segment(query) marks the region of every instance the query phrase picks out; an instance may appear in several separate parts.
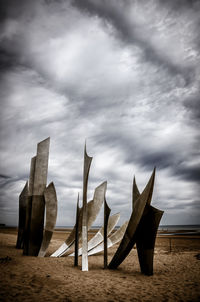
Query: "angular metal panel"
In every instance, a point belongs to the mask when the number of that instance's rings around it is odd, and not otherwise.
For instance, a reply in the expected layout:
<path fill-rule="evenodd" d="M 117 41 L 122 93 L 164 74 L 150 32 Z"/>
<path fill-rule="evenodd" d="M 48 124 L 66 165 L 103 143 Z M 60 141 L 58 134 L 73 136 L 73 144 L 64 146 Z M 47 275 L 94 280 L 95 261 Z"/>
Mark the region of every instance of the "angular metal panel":
<path fill-rule="evenodd" d="M 136 235 L 135 237 L 136 230 L 144 211 L 145 205 L 151 201 L 151 200 L 153 189 L 155 174 L 155 168 L 148 183 L 142 193 L 133 204 L 133 210 L 126 231 L 122 240 L 119 246 L 108 267 L 111 269 L 114 269 L 118 267 L 123 261 L 129 253 L 136 241 Z"/>
<path fill-rule="evenodd" d="M 48 248 L 51 238 L 53 234 L 54 228 L 56 223 L 57 213 L 57 197 L 55 187 L 52 181 L 45 190 L 44 193 L 44 194 L 46 209 L 46 221 L 45 226 L 42 243 L 40 249 L 38 256 L 40 257 L 44 257 Z"/>
<path fill-rule="evenodd" d="M 35 171 L 36 160 L 36 156 L 34 156 L 31 160 L 30 172 L 29 179 L 29 196 L 32 196 L 33 194 L 34 179 Z"/>
<path fill-rule="evenodd" d="M 29 242 L 28 255 L 37 256 L 39 252 L 41 245 L 43 237 L 44 218 L 45 204 L 44 195 L 44 191 L 46 187 L 47 178 L 48 164 L 49 151 L 50 137 L 37 144 L 37 152 L 34 177 L 33 188 L 32 204 L 31 217 L 30 227 Z"/>
<path fill-rule="evenodd" d="M 146 205 L 144 212 L 137 229 L 136 234 L 137 251 L 141 270 L 141 272 L 147 275 L 153 275 L 153 265 L 154 249 L 156 237 L 157 232 L 160 220 L 164 212 L 157 209 L 149 205 Z"/>
<path fill-rule="evenodd" d="M 94 193 L 93 200 L 92 200 L 87 204 L 88 216 L 88 226 L 87 224 L 88 231 L 95 220 L 100 210 L 103 203 L 107 186 L 107 182 L 104 182 L 96 188 Z M 67 252 L 74 242 L 75 238 L 75 225 L 72 231 L 66 240 L 51 256 L 52 257 L 60 257 L 64 255 Z M 82 216 L 83 210 L 81 207 L 80 211 L 79 220 L 79 236 L 80 236 L 82 229 Z"/>
<path fill-rule="evenodd" d="M 75 250 L 74 254 L 75 252 L 74 262 L 74 266 L 78 266 L 78 251 L 79 247 L 78 249 L 79 245 L 79 217 L 80 213 L 79 202 L 79 195 L 78 193 L 77 203 L 76 218 L 75 233 Z"/>
<path fill-rule="evenodd" d="M 31 219 L 32 203 L 33 187 L 35 170 L 36 156 L 35 156 L 31 159 L 30 172 L 29 177 L 28 194 L 28 198 L 26 212 L 25 233 L 24 231 L 24 245 L 23 254 L 25 255 L 29 255 L 29 241 L 30 229 Z"/>
<path fill-rule="evenodd" d="M 85 144 L 84 157 L 84 163 L 83 182 L 83 205 L 82 224 L 82 271 L 88 271 L 88 244 L 87 246 L 88 240 L 88 231 L 87 224 L 88 226 L 87 218 L 88 220 L 87 203 L 87 191 L 89 172 L 92 160 L 92 157 L 89 157 L 87 154 L 86 150 L 86 146 Z"/>
<path fill-rule="evenodd" d="M 102 242 L 103 242 L 104 238 L 103 233 L 104 235 L 104 227 L 102 226 L 99 230 L 95 235 L 95 236 L 91 238 L 91 239 L 88 243 L 88 252 L 92 249 L 98 245 Z M 109 217 L 108 221 L 107 234 L 107 235 L 111 235 L 110 234 L 116 225 L 119 220 L 120 216 L 120 213 L 116 213 Z M 82 256 L 82 248 L 80 248 L 78 252 L 79 257 L 81 254 Z M 68 256 L 74 256 L 74 253 L 73 253 Z"/>
<path fill-rule="evenodd" d="M 106 199 L 104 202 L 104 269 L 108 268 L 107 267 L 107 231 L 108 221 L 111 210 L 107 204 Z"/>
<path fill-rule="evenodd" d="M 32 196 L 28 196 L 26 211 L 26 217 L 25 226 L 24 237 L 24 241 L 23 254 L 25 255 L 29 255 L 29 243 L 30 227 L 31 218 L 32 202 Z"/>
<path fill-rule="evenodd" d="M 140 195 L 140 193 L 137 186 L 135 177 L 134 175 L 132 190 L 132 211 L 134 207 L 134 205 L 136 201 Z"/>
<path fill-rule="evenodd" d="M 28 181 L 27 181 L 19 197 L 19 213 L 18 230 L 18 235 L 17 239 L 16 248 L 20 249 L 23 248 L 24 242 L 25 229 L 26 217 L 26 211 L 28 200 Z"/>
<path fill-rule="evenodd" d="M 123 237 L 128 225 L 128 221 L 126 221 L 118 230 L 109 237 L 107 239 L 107 248 L 109 248 L 118 243 Z M 88 256 L 90 256 L 103 251 L 104 249 L 104 242 L 103 242 L 99 244 L 99 245 L 92 249 L 88 252 Z"/>

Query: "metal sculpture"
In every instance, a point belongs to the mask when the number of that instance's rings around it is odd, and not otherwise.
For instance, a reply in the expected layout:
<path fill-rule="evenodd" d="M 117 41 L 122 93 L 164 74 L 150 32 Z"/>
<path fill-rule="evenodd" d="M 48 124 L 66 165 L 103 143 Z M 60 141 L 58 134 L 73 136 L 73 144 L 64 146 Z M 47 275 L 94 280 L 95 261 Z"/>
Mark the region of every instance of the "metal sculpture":
<path fill-rule="evenodd" d="M 18 230 L 18 235 L 17 239 L 16 248 L 20 249 L 23 248 L 24 242 L 25 230 L 26 214 L 26 210 L 28 199 L 28 181 L 27 181 L 19 197 L 19 213 Z"/>
<path fill-rule="evenodd" d="M 87 214 L 88 216 L 87 209 L 87 191 L 89 172 L 91 164 L 92 158 L 87 155 L 86 149 L 86 145 L 85 144 L 84 155 L 84 162 L 83 181 L 83 206 L 82 225 L 82 271 L 88 271 L 88 244 L 87 246 L 88 241 L 88 237 L 87 218 Z"/>
<path fill-rule="evenodd" d="M 48 164 L 49 150 L 50 138 L 48 138 L 38 144 L 37 149 L 37 154 L 36 158 L 34 175 L 33 188 L 32 202 L 31 215 L 30 227 L 29 240 L 28 255 L 37 256 L 39 252 L 43 237 L 44 218 L 45 204 L 44 195 L 44 191 L 46 187 L 47 177 Z"/>
<path fill-rule="evenodd" d="M 46 188 L 48 165 L 49 150 L 50 138 L 48 138 L 38 143 L 37 148 L 37 155 L 32 158 L 31 162 L 29 180 L 24 189 L 22 194 L 19 196 L 22 204 L 22 197 L 26 199 L 23 201 L 24 209 L 24 235 L 23 254 L 28 255 L 44 257 L 51 239 L 56 221 L 57 213 L 57 200 L 55 188 L 53 182 Z M 45 206 L 46 208 L 46 220 L 45 229 L 43 233 Z M 21 231 L 21 218 L 19 221 L 19 235 Z M 20 241 L 20 236 L 18 241 L 17 246 Z M 19 212 L 21 207 L 19 204 Z"/>
<path fill-rule="evenodd" d="M 94 237 L 90 238 L 92 239 L 88 242 L 88 252 L 92 249 L 98 245 L 102 242 L 103 242 L 104 238 L 104 227 L 101 227 L 97 233 L 96 233 Z M 110 235 L 110 234 L 116 225 L 119 220 L 120 216 L 119 212 L 109 217 L 108 221 L 107 232 L 107 236 Z M 78 256 L 81 256 L 82 254 L 82 248 L 80 248 L 78 252 Z M 76 254 L 72 253 L 68 256 L 73 256 Z"/>
<path fill-rule="evenodd" d="M 153 275 L 153 262 L 155 242 L 158 226 L 164 212 L 157 209 L 148 204 L 147 204 L 145 208 L 141 219 L 136 232 L 136 244 L 139 262 L 140 264 L 141 272 L 147 275 Z M 136 184 L 135 178 L 134 177 L 133 186 L 133 204 L 137 199 L 140 195 L 140 193 Z"/>
<path fill-rule="evenodd" d="M 107 231 L 108 221 L 111 210 L 108 206 L 106 200 L 104 202 L 104 269 L 108 268 L 107 267 Z"/>
<path fill-rule="evenodd" d="M 136 243 L 138 256 L 141 270 L 141 272 L 145 274 L 146 275 L 153 275 L 153 266 L 154 250 L 157 231 L 159 224 L 161 218 L 164 212 L 157 209 L 149 205 L 146 205 L 143 215 L 137 229 L 136 234 Z"/>
<path fill-rule="evenodd" d="M 83 205 L 81 209 L 79 207 L 79 196 L 78 194 L 76 217 L 76 223 L 74 228 L 64 243 L 51 256 L 56 257 L 60 257 L 75 246 L 75 252 L 70 255 L 75 255 L 74 266 L 78 266 L 78 255 L 82 255 L 82 271 L 88 271 L 88 255 L 93 255 L 104 250 L 104 268 L 107 268 L 107 249 L 117 243 L 121 240 L 121 242 L 108 267 L 108 268 L 113 269 L 117 268 L 127 256 L 134 245 L 136 243 L 141 272 L 147 275 L 153 275 L 153 260 L 156 235 L 160 220 L 164 212 L 150 205 L 152 197 L 155 177 L 155 168 L 148 183 L 140 195 L 134 176 L 133 182 L 132 197 L 132 213 L 129 222 L 125 222 L 116 232 L 109 236 L 119 219 L 119 213 L 109 217 L 111 211 L 107 204 L 105 197 L 107 186 L 107 182 L 103 183 L 95 189 L 93 200 L 87 203 L 87 191 L 89 172 L 92 158 L 87 155 L 85 144 L 84 155 L 83 182 Z M 24 255 L 30 255 L 44 257 L 47 251 L 52 236 L 56 221 L 57 213 L 57 199 L 56 192 L 53 182 L 46 188 L 50 137 L 37 144 L 37 155 L 31 159 L 31 164 L 29 180 L 24 187 L 19 197 L 19 217 L 18 234 L 16 248 L 23 248 Z M 88 229 L 90 228 L 101 208 L 104 200 L 104 225 L 88 243 Z M 82 232 L 82 248 L 78 250 L 79 237 Z M 46 219 L 45 228 L 43 232 L 45 206 L 46 208 Z"/>
<path fill-rule="evenodd" d="M 153 190 L 153 186 L 155 177 L 155 168 L 150 179 L 147 185 L 141 195 L 138 197 L 133 206 L 133 210 L 125 233 L 123 238 L 108 267 L 111 269 L 114 269 L 118 267 L 123 261 L 129 253 L 130 251 L 133 247 L 136 241 L 136 233 L 137 227 L 140 221 L 144 211 L 146 205 L 148 201 L 148 204 L 151 200 Z"/>
<path fill-rule="evenodd" d="M 24 235 L 24 245 L 23 254 L 25 255 L 29 255 L 29 242 L 30 226 L 31 218 L 32 202 L 33 188 L 34 176 L 35 170 L 36 156 L 34 156 L 31 160 L 30 173 L 29 177 L 28 196 L 26 211 L 26 217 Z"/>
<path fill-rule="evenodd" d="M 77 203 L 76 218 L 75 233 L 75 250 L 74 254 L 75 252 L 74 261 L 74 266 L 78 266 L 78 253 L 79 247 L 78 249 L 79 245 L 79 217 L 80 213 L 79 202 L 79 193 L 78 195 Z"/>
<path fill-rule="evenodd" d="M 44 257 L 47 251 L 50 241 L 52 237 L 54 228 L 56 223 L 57 213 L 57 199 L 55 187 L 52 181 L 45 190 L 44 192 L 44 196 L 46 209 L 46 222 L 43 237 L 42 243 L 40 249 L 38 256 L 40 257 Z"/>
<path fill-rule="evenodd" d="M 113 246 L 119 242 L 120 242 L 123 237 L 127 227 L 128 223 L 128 221 L 126 221 L 123 225 L 110 236 L 107 239 L 107 248 L 109 248 Z M 97 246 L 88 252 L 88 256 L 90 256 L 103 251 L 104 249 L 104 241 Z"/>
<path fill-rule="evenodd" d="M 88 215 L 88 222 L 87 226 L 88 230 L 92 227 L 91 226 L 96 219 L 97 216 L 100 210 L 103 203 L 107 186 L 107 182 L 104 182 L 96 188 L 94 193 L 93 200 L 89 201 L 87 205 Z M 70 234 L 67 238 L 65 242 L 50 256 L 53 257 L 60 257 L 64 255 L 67 252 L 74 247 L 73 242 L 74 244 L 75 236 L 75 225 L 74 227 Z M 81 233 L 82 222 L 83 208 L 80 209 L 79 220 L 79 237 Z"/>

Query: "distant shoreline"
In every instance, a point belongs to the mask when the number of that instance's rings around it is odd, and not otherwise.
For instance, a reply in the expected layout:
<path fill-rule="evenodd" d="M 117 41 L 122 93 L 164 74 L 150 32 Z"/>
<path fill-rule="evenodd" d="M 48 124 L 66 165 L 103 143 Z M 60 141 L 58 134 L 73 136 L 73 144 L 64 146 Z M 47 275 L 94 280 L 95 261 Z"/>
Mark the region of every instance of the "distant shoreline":
<path fill-rule="evenodd" d="M 200 225 L 170 225 L 166 226 L 160 226 L 158 230 L 157 236 L 160 237 L 165 237 L 163 236 L 170 237 L 174 236 L 187 237 L 194 237 L 199 238 L 200 236 Z M 57 226 L 59 227 L 55 227 L 54 232 L 57 233 L 65 233 L 63 232 L 69 233 L 74 228 L 71 226 L 65 226 L 67 227 L 61 226 Z M 14 226 L 0 225 L 0 230 L 3 231 L 8 230 L 12 231 L 12 230 L 17 232 L 18 227 Z M 98 226 L 93 226 L 88 232 L 92 234 L 98 232 L 98 230 L 102 227 Z M 113 232 L 116 230 L 121 226 L 117 226 L 113 231 Z"/>

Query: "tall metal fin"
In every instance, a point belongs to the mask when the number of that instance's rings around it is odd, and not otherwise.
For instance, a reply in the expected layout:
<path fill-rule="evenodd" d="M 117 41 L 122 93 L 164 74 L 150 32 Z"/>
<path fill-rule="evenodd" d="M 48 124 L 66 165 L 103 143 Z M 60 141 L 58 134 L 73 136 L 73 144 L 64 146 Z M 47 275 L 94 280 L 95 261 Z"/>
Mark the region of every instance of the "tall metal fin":
<path fill-rule="evenodd" d="M 154 249 L 157 231 L 159 224 L 161 218 L 164 212 L 159 210 L 155 208 L 150 205 L 146 205 L 144 212 L 137 229 L 136 234 L 136 240 L 137 250 L 141 271 L 141 272 L 145 274 L 146 275 L 153 275 L 153 265 Z"/>
<path fill-rule="evenodd" d="M 104 269 L 108 268 L 107 267 L 107 231 L 108 221 L 111 210 L 108 205 L 106 201 L 106 200 L 105 198 L 104 205 Z"/>
<path fill-rule="evenodd" d="M 126 221 L 123 225 L 107 238 L 107 248 L 109 248 L 118 243 L 123 237 L 127 227 L 128 223 L 128 221 Z M 104 242 L 103 242 L 99 244 L 99 245 L 92 249 L 88 252 L 88 256 L 90 256 L 103 251 L 104 249 Z"/>
<path fill-rule="evenodd" d="M 45 188 L 44 194 L 46 209 L 46 221 L 43 238 L 42 242 L 38 256 L 40 257 L 44 257 L 46 253 L 51 239 L 53 234 L 54 228 L 56 223 L 57 213 L 57 199 L 55 187 L 53 182 L 51 182 L 46 189 Z"/>
<path fill-rule="evenodd" d="M 132 194 L 132 209 L 134 208 L 134 204 L 136 200 L 137 200 L 140 195 L 140 193 L 137 186 L 135 177 L 135 175 L 133 179 Z"/>
<path fill-rule="evenodd" d="M 136 235 L 135 237 L 136 230 L 144 211 L 146 204 L 151 200 L 155 175 L 155 168 L 147 185 L 138 199 L 134 202 L 132 214 L 129 221 L 126 231 L 122 240 L 119 246 L 108 267 L 111 269 L 114 269 L 118 267 L 123 261 L 129 253 L 136 241 Z"/>
<path fill-rule="evenodd" d="M 37 256 L 39 252 L 41 245 L 43 237 L 44 218 L 45 204 L 44 195 L 44 191 L 46 187 L 47 178 L 48 164 L 49 150 L 50 138 L 48 138 L 37 144 L 37 154 L 36 158 L 34 178 L 33 187 L 32 206 L 31 213 L 30 232 L 29 237 L 29 242 L 28 255 Z"/>
<path fill-rule="evenodd" d="M 28 199 L 28 181 L 27 181 L 19 197 L 19 213 L 18 230 L 18 235 L 17 239 L 16 248 L 20 249 L 23 248 L 24 243 L 25 229 L 26 215 L 26 211 Z"/>
<path fill-rule="evenodd" d="M 79 241 L 79 217 L 80 213 L 79 202 L 79 195 L 78 193 L 77 203 L 76 218 L 75 233 L 75 245 L 74 266 L 78 266 L 78 257 Z"/>
<path fill-rule="evenodd" d="M 86 145 L 85 143 L 84 156 L 84 162 L 83 181 L 83 207 L 82 226 L 82 271 L 88 271 L 88 236 L 87 221 L 88 217 L 87 206 L 87 191 L 89 172 L 92 160 L 92 157 L 89 157 L 87 154 L 86 149 Z"/>
<path fill-rule="evenodd" d="M 24 241 L 24 245 L 23 254 L 25 255 L 29 255 L 29 241 L 30 229 L 31 219 L 32 203 L 33 187 L 35 170 L 36 158 L 36 156 L 33 156 L 31 160 L 30 171 L 29 180 L 28 193 L 28 197 L 26 211 L 26 215 L 25 230 Z"/>
<path fill-rule="evenodd" d="M 107 186 L 107 182 L 104 182 L 96 188 L 94 193 L 93 200 L 92 200 L 87 204 L 88 216 L 88 231 L 95 220 L 100 210 L 103 203 L 106 190 Z M 73 230 L 67 238 L 65 242 L 50 256 L 53 257 L 59 257 L 63 256 L 66 252 L 68 252 L 70 248 L 74 247 L 73 245 L 75 238 L 75 225 L 73 229 Z M 80 209 L 79 222 L 79 236 L 80 236 L 82 229 L 82 220 L 83 208 Z"/>
<path fill-rule="evenodd" d="M 88 243 L 88 252 L 92 249 L 98 245 L 102 242 L 103 242 L 104 238 L 104 226 L 102 226 L 96 234 L 91 239 Z M 111 215 L 108 220 L 107 232 L 107 236 L 110 235 L 110 234 L 116 225 L 119 220 L 120 216 L 120 213 L 116 213 L 116 214 Z M 79 257 L 81 254 L 82 256 L 82 248 L 80 248 L 78 252 Z M 74 253 L 73 253 L 68 256 L 74 256 Z"/>

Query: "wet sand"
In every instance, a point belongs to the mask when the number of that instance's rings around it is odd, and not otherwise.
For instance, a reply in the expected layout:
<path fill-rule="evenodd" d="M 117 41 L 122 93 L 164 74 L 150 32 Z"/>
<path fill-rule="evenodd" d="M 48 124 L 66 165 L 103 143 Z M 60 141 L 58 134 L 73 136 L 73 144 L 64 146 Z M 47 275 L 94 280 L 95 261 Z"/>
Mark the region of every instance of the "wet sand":
<path fill-rule="evenodd" d="M 81 272 L 81 259 L 79 256 L 79 268 L 73 268 L 74 257 L 68 257 L 54 258 L 48 256 L 56 250 L 63 242 L 67 235 L 67 231 L 58 230 L 54 232 L 53 238 L 48 250 L 47 257 L 43 258 L 31 257 L 22 255 L 22 250 L 17 250 L 15 247 L 17 236 L 17 229 L 0 229 L 0 301 L 6 302 L 15 301 L 57 301 L 61 302 L 76 301 L 189 301 L 200 301 L 200 260 L 198 256 L 200 253 L 200 236 L 157 236 L 154 260 L 154 275 L 149 277 L 141 274 L 138 261 L 136 249 L 133 249 L 125 261 L 121 264 L 117 270 L 103 270 L 103 252 L 89 257 L 89 272 Z M 108 250 L 108 260 L 110 261 L 118 246 L 114 246 Z M 89 237 L 94 236 L 94 231 L 89 233 Z"/>

